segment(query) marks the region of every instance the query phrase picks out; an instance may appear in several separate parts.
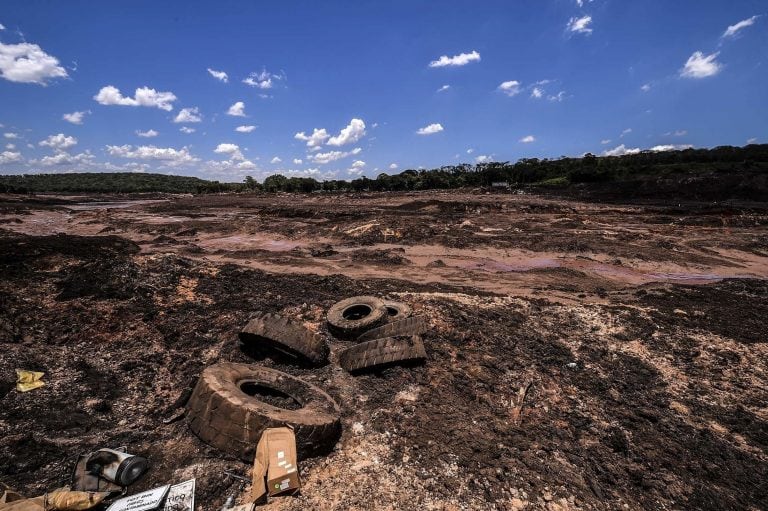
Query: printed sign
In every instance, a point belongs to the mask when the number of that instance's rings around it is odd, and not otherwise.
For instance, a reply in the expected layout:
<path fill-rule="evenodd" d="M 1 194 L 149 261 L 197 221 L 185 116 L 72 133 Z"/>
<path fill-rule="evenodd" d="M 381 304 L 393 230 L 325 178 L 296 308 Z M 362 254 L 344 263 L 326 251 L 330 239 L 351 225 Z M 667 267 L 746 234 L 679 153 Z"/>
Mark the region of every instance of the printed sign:
<path fill-rule="evenodd" d="M 181 483 L 171 486 L 166 499 L 163 511 L 194 511 L 195 479 L 191 479 Z"/>
<path fill-rule="evenodd" d="M 165 486 L 143 492 L 120 499 L 111 504 L 106 511 L 148 511 L 158 508 L 168 492 L 171 485 L 165 485 Z"/>

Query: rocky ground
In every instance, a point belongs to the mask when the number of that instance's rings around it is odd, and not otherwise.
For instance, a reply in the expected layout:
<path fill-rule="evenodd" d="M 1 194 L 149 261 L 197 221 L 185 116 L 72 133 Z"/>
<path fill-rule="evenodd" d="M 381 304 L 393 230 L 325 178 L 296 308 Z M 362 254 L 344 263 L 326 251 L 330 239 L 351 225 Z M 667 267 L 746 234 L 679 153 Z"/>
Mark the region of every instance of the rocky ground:
<path fill-rule="evenodd" d="M 266 364 L 307 379 L 330 393 L 342 405 L 343 435 L 331 455 L 301 462 L 302 496 L 273 499 L 266 509 L 766 509 L 768 495 L 768 204 L 599 204 L 530 196 L 432 192 L 418 194 L 172 197 L 138 201 L 106 197 L 0 197 L 0 480 L 31 496 L 66 483 L 77 454 L 100 447 L 125 445 L 150 459 L 153 469 L 131 492 L 196 476 L 199 509 L 217 510 L 230 494 L 244 500 L 248 487 L 223 471 L 247 475 L 250 467 L 201 443 L 181 420 L 165 424 L 205 366 L 223 360 Z M 319 369 L 295 368 L 267 359 L 256 360 L 238 344 L 237 333 L 255 311 L 280 312 L 301 319 L 308 327 L 324 332 L 324 311 L 340 298 L 370 293 L 404 301 L 430 319 L 427 364 L 352 377 L 335 365 L 335 352 L 349 344 L 330 338 L 331 363 Z M 46 387 L 22 394 L 14 389 L 15 368 L 45 371 Z"/>

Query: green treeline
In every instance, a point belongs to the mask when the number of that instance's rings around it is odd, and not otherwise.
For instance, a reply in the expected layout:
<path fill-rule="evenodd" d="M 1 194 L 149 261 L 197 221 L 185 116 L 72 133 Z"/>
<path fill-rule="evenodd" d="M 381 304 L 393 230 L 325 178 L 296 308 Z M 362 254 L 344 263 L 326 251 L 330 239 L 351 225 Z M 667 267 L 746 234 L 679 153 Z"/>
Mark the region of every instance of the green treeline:
<path fill-rule="evenodd" d="M 743 147 L 722 146 L 711 149 L 691 149 L 661 152 L 645 151 L 631 155 L 598 157 L 590 154 L 577 158 L 541 159 L 531 158 L 521 159 L 515 163 L 503 162 L 452 165 L 429 170 L 406 170 L 396 175 L 380 174 L 374 179 L 362 177 L 350 181 L 338 180 L 320 181 L 307 177 L 268 176 L 261 184 L 248 175 L 243 183 L 222 183 L 190 177 L 139 173 L 99 173 L 35 174 L 0 176 L 0 192 L 24 193 L 47 192 L 135 193 L 140 192 L 203 193 L 262 191 L 269 192 L 400 191 L 494 186 L 563 188 L 583 184 L 633 183 L 663 179 L 681 180 L 685 178 L 694 179 L 698 176 L 749 175 L 765 175 L 768 171 L 768 144 L 754 145 Z"/>

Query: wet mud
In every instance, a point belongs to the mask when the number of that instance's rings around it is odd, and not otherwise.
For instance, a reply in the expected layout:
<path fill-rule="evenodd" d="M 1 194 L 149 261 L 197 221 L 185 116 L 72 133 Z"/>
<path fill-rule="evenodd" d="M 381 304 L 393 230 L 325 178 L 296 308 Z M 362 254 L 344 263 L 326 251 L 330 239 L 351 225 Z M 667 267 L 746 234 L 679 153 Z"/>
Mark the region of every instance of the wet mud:
<path fill-rule="evenodd" d="M 77 455 L 99 447 L 124 445 L 151 460 L 152 470 L 131 491 L 196 477 L 199 509 L 218 509 L 231 493 L 242 500 L 249 488 L 225 470 L 247 476 L 250 467 L 200 442 L 182 420 L 168 423 L 205 366 L 221 361 L 258 362 L 307 379 L 327 391 L 342 407 L 343 434 L 331 455 L 301 462 L 302 496 L 273 500 L 266 509 L 746 509 L 765 509 L 768 501 L 768 241 L 766 209 L 754 204 L 733 206 L 727 224 L 704 204 L 673 208 L 662 205 L 604 205 L 530 196 L 435 193 L 355 195 L 346 198 L 279 196 L 154 197 L 158 202 L 74 209 L 88 203 L 82 198 L 2 198 L 0 219 L 19 218 L 0 226 L 0 480 L 31 496 L 66 483 Z M 242 348 L 236 334 L 256 310 L 288 314 L 327 336 L 323 314 L 338 298 L 370 293 L 405 302 L 430 320 L 426 364 L 351 376 L 335 364 L 336 353 L 351 344 L 330 338 L 331 364 L 320 368 L 298 367 Z M 45 371 L 46 386 L 26 394 L 14 390 L 15 368 Z"/>

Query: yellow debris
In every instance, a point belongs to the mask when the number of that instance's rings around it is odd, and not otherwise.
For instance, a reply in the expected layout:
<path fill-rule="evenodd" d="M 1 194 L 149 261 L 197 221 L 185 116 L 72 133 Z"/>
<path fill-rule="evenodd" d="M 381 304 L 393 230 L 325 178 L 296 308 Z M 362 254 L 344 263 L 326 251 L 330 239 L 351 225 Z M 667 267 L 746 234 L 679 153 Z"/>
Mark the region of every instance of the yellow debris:
<path fill-rule="evenodd" d="M 43 386 L 46 384 L 41 379 L 45 373 L 41 372 L 31 371 L 16 369 L 17 377 L 17 385 L 16 387 L 19 392 L 26 392 Z"/>

